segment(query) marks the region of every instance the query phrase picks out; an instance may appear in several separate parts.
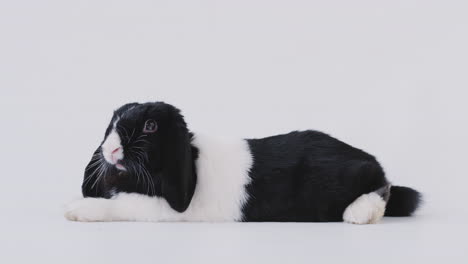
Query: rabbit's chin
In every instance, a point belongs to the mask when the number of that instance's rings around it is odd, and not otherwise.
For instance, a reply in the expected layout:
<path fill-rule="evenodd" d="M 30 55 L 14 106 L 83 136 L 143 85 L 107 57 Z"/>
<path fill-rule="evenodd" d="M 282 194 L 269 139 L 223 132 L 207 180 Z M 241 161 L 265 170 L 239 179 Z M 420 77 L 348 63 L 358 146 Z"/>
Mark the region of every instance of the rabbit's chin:
<path fill-rule="evenodd" d="M 127 171 L 127 170 L 122 164 L 118 163 L 114 165 L 116 166 L 115 167 L 120 170 L 123 171 Z"/>

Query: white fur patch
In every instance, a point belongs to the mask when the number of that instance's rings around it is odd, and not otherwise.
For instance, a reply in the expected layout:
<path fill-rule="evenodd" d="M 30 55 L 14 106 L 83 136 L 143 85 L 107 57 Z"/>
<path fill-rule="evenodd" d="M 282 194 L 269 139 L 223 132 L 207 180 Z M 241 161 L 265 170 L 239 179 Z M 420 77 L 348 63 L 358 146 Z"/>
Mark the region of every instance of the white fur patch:
<path fill-rule="evenodd" d="M 123 159 L 124 157 L 123 149 L 121 144 L 121 140 L 115 128 L 115 124 L 114 122 L 114 127 L 105 140 L 101 146 L 103 155 L 105 160 L 109 163 L 114 165 L 118 162 L 116 161 Z M 119 150 L 115 152 L 114 152 L 117 148 Z"/>
<path fill-rule="evenodd" d="M 119 193 L 111 199 L 93 198 L 85 198 L 71 203 L 65 215 L 66 219 L 77 221 L 238 221 L 242 220 L 242 208 L 248 197 L 245 188 L 250 181 L 249 174 L 253 161 L 248 144 L 245 140 L 219 140 L 196 134 L 193 143 L 199 150 L 199 156 L 197 162 L 197 185 L 191 203 L 185 212 L 180 213 L 172 209 L 165 199 L 133 193 Z"/>
<path fill-rule="evenodd" d="M 372 224 L 376 223 L 381 220 L 385 212 L 386 202 L 377 194 L 373 192 L 368 194 L 364 194 L 359 197 L 352 203 L 347 207 L 343 215 L 343 220 L 346 222 L 356 224 Z"/>
<path fill-rule="evenodd" d="M 108 202 L 103 198 L 85 198 L 83 199 L 77 200 L 73 202 L 68 204 L 66 208 L 65 216 L 68 220 L 75 221 L 106 221 L 108 218 L 110 209 Z"/>

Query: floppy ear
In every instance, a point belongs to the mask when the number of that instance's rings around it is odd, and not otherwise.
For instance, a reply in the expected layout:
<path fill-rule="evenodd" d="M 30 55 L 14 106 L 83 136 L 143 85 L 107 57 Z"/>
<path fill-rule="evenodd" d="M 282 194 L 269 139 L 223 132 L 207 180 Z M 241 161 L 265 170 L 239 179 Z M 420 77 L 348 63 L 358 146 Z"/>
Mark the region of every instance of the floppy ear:
<path fill-rule="evenodd" d="M 191 201 L 195 189 L 196 181 L 196 175 L 193 155 L 192 154 L 191 140 L 185 123 L 181 117 L 181 119 L 170 125 L 166 131 L 164 131 L 164 136 L 161 141 L 162 149 L 162 159 L 164 166 L 161 176 L 161 192 L 163 196 L 174 210 L 181 212 L 185 211 L 188 207 Z"/>

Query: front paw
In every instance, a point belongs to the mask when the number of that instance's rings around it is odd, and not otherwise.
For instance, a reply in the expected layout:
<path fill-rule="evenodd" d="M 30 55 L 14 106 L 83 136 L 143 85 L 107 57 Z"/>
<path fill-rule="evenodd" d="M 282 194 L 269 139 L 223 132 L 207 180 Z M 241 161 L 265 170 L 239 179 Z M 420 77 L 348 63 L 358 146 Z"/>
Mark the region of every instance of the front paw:
<path fill-rule="evenodd" d="M 106 221 L 108 217 L 108 202 L 106 199 L 98 198 L 84 198 L 72 202 L 67 205 L 65 211 L 65 215 L 64 213 L 65 218 L 71 221 L 91 222 L 102 221 Z"/>

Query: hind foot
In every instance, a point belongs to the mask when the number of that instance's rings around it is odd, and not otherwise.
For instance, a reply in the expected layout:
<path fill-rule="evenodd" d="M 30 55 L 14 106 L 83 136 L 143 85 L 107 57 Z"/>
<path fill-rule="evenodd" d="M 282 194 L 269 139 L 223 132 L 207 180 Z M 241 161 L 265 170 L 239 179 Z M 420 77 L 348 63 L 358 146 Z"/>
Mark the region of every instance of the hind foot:
<path fill-rule="evenodd" d="M 378 194 L 374 192 L 368 194 L 364 194 L 359 197 L 345 209 L 343 216 L 343 220 L 348 223 L 357 224 L 374 224 L 381 220 L 384 215 L 385 211 L 386 203 L 384 199 Z"/>

